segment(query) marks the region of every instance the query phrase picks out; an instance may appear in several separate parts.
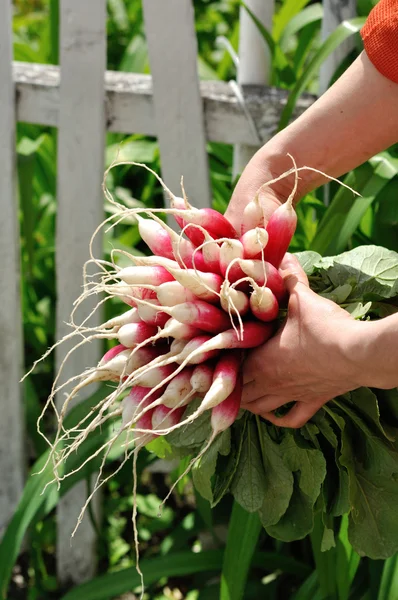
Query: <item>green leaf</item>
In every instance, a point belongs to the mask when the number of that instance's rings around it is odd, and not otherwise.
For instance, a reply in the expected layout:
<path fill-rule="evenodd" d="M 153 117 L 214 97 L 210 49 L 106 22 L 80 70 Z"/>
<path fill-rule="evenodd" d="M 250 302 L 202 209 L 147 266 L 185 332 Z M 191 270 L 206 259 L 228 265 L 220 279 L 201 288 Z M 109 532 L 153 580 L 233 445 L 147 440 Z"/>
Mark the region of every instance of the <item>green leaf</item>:
<path fill-rule="evenodd" d="M 129 27 L 129 23 L 127 11 L 125 5 L 124 0 L 108 0 L 108 4 L 109 10 L 112 16 L 112 18 L 117 27 L 119 31 L 123 32 L 127 31 Z"/>
<path fill-rule="evenodd" d="M 397 594 L 398 586 L 398 554 L 385 561 L 384 567 L 382 572 L 382 576 L 379 590 L 377 600 L 395 600 Z"/>
<path fill-rule="evenodd" d="M 246 433 L 239 461 L 231 486 L 231 491 L 235 499 L 243 508 L 249 512 L 255 512 L 261 508 L 266 491 L 266 480 L 260 450 L 256 426 L 252 419 L 247 424 Z"/>
<path fill-rule="evenodd" d="M 316 570 L 314 570 L 303 583 L 297 591 L 292 597 L 292 600 L 323 600 L 323 596 L 320 591 L 319 586 L 318 578 L 318 574 Z"/>
<path fill-rule="evenodd" d="M 358 411 L 368 418 L 376 427 L 383 437 L 392 442 L 396 439 L 396 435 L 391 431 L 384 427 L 380 420 L 380 411 L 377 396 L 368 388 L 360 388 L 350 393 L 350 401 L 356 406 L 356 410 Z"/>
<path fill-rule="evenodd" d="M 342 519 L 339 534 L 337 538 L 336 553 L 336 576 L 338 595 L 339 600 L 348 600 L 353 582 L 360 563 L 360 556 L 355 552 L 350 543 L 348 537 L 348 518 L 346 514 Z"/>
<path fill-rule="evenodd" d="M 321 264 L 321 259 L 322 259 L 321 255 L 316 252 L 312 251 L 304 251 L 295 253 L 295 255 L 299 261 L 303 269 L 308 276 L 312 275 L 316 267 Z"/>
<path fill-rule="evenodd" d="M 342 22 L 322 45 L 294 87 L 290 94 L 285 107 L 282 112 L 278 128 L 280 130 L 286 127 L 292 115 L 297 100 L 300 95 L 306 88 L 310 81 L 318 71 L 321 64 L 339 45 L 354 33 L 358 33 L 366 20 L 362 18 L 357 18 Z"/>
<path fill-rule="evenodd" d="M 106 166 L 108 167 L 114 160 L 121 161 L 128 161 L 146 163 L 151 163 L 155 161 L 158 149 L 158 143 L 152 141 L 140 139 L 136 139 L 132 136 L 120 144 L 114 144 L 107 147 L 106 152 Z"/>
<path fill-rule="evenodd" d="M 350 542 L 359 555 L 377 559 L 387 558 L 393 555 L 398 549 L 398 469 L 394 474 L 383 468 L 385 452 L 375 453 L 382 448 L 375 444 L 372 455 L 367 456 L 367 465 L 363 465 L 363 456 L 359 453 L 357 448 L 358 440 L 351 428 L 346 427 L 342 435 L 342 450 L 340 461 L 347 469 L 349 477 L 350 502 L 353 509 L 350 514 L 349 520 L 348 535 Z"/>
<path fill-rule="evenodd" d="M 225 456 L 229 454 L 231 446 L 230 438 L 231 438 L 230 430 L 228 429 L 220 434 L 214 441 L 204 455 L 195 464 L 192 470 L 193 483 L 200 494 L 211 503 L 213 500 L 213 493 L 211 483 L 211 479 L 215 472 L 218 455 L 219 453 Z"/>
<path fill-rule="evenodd" d="M 349 304 L 344 307 L 346 311 L 350 313 L 353 318 L 359 320 L 364 318 L 372 307 L 372 302 L 368 302 L 364 304 L 360 301 Z"/>
<path fill-rule="evenodd" d="M 196 573 L 211 571 L 219 571 L 222 565 L 223 551 L 214 550 L 198 553 L 188 551 L 168 554 L 164 556 L 141 560 L 140 565 L 146 586 L 156 583 L 164 577 L 168 578 L 175 577 L 191 576 Z M 75 587 L 63 596 L 60 600 L 106 600 L 132 590 L 140 586 L 140 578 L 134 567 L 97 577 L 86 583 Z"/>
<path fill-rule="evenodd" d="M 314 520 L 313 507 L 314 503 L 312 499 L 301 490 L 299 483 L 299 477 L 296 473 L 294 476 L 294 484 L 293 493 L 287 510 L 277 524 L 266 528 L 266 530 L 269 535 L 285 542 L 289 542 L 303 538 L 313 529 Z"/>
<path fill-rule="evenodd" d="M 168 434 L 167 439 L 168 443 L 173 447 L 194 449 L 201 445 L 205 440 L 209 439 L 211 434 L 210 415 L 210 411 L 206 411 L 198 417 L 195 421 Z M 200 403 L 200 400 L 195 400 L 189 404 L 187 409 L 184 414 L 184 418 L 186 418 L 195 412 Z"/>
<path fill-rule="evenodd" d="M 280 44 L 282 51 L 287 52 L 291 41 L 291 38 L 302 29 L 309 24 L 321 22 L 323 16 L 323 8 L 321 3 L 315 3 L 301 10 L 286 24 L 280 39 Z M 295 2 L 295 7 L 297 6 L 298 2 Z"/>
<path fill-rule="evenodd" d="M 269 534 L 284 541 L 291 541 L 305 537 L 313 529 L 313 510 L 314 504 L 320 493 L 322 483 L 326 475 L 326 463 L 321 451 L 309 446 L 299 435 L 295 435 L 289 432 L 285 436 L 281 444 L 281 449 L 286 465 L 294 474 L 294 484 L 293 493 L 287 510 L 278 523 L 265 529 Z"/>
<path fill-rule="evenodd" d="M 262 452 L 262 457 L 265 475 L 264 473 L 265 492 L 262 505 L 259 511 L 259 516 L 264 527 L 276 524 L 287 510 L 293 491 L 293 477 L 292 472 L 286 465 L 283 458 L 283 451 L 280 445 L 274 442 L 269 436 L 267 425 L 261 421 L 259 428 L 260 444 Z"/>
<path fill-rule="evenodd" d="M 332 258 L 333 266 L 327 269 L 327 276 L 333 286 L 337 287 L 349 282 L 353 287 L 353 291 L 350 297 L 358 299 L 387 299 L 398 295 L 398 253 L 378 246 L 369 245 L 361 246 Z"/>
<path fill-rule="evenodd" d="M 300 471 L 300 476 L 299 483 L 302 491 L 315 501 L 319 495 L 321 486 L 326 474 L 326 463 L 321 451 L 311 447 L 303 441 L 300 437 L 289 432 L 282 441 L 281 445 L 281 449 L 285 462 L 289 469 L 293 472 Z"/>
<path fill-rule="evenodd" d="M 274 16 L 274 20 L 273 33 L 276 40 L 279 40 L 284 32 L 285 28 L 287 28 L 297 13 L 303 13 L 302 9 L 309 3 L 309 0 L 285 0 L 282 4 L 280 9 Z"/>
<path fill-rule="evenodd" d="M 310 245 L 311 250 L 318 252 L 323 256 L 336 253 L 334 244 L 351 208 L 356 200 L 356 196 L 350 190 L 345 187 L 339 187 L 329 206 L 318 224 L 317 231 Z M 360 193 L 374 174 L 374 169 L 369 163 L 365 163 L 347 175 L 343 180 L 346 185 Z"/>
<path fill-rule="evenodd" d="M 250 514 L 246 511 L 236 502 L 234 502 L 231 518 L 229 523 L 227 543 L 224 556 L 223 567 L 221 577 L 221 585 L 220 600 L 243 600 L 245 592 L 247 577 L 252 559 L 261 529 L 261 524 L 257 514 Z"/>
<path fill-rule="evenodd" d="M 231 431 L 231 449 L 226 461 L 217 469 L 214 486 L 212 507 L 216 506 L 228 491 L 231 483 L 236 472 L 239 463 L 248 420 L 247 413 L 235 423 Z"/>

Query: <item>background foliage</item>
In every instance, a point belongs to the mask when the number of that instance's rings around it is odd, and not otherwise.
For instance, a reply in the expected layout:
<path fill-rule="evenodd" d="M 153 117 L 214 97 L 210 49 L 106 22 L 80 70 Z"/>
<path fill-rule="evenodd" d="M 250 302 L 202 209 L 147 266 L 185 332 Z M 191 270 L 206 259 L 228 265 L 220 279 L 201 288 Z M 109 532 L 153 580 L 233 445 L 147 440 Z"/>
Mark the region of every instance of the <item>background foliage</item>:
<path fill-rule="evenodd" d="M 305 600 L 337 599 L 393 600 L 398 584 L 397 557 L 382 561 L 363 560 L 352 550 L 347 539 L 347 522 L 342 518 L 336 548 L 323 553 L 319 552 L 321 524 L 316 522 L 313 533 L 299 542 L 276 542 L 264 532 L 256 514 L 248 514 L 228 496 L 211 511 L 209 503 L 196 493 L 188 476 L 182 483 L 159 519 L 157 515 L 159 501 L 187 463 L 171 464 L 167 475 L 158 471 L 156 456 L 144 451 L 139 457 L 139 530 L 142 565 L 148 587 L 147 598 L 196 600 L 254 598 Z M 85 600 L 116 597 L 134 590 L 139 581 L 135 575 L 131 520 L 131 465 L 125 466 L 105 489 L 103 519 L 94 523 L 99 535 L 98 554 L 101 577 L 69 591 L 60 589 L 55 576 L 55 505 L 59 497 L 80 478 L 89 479 L 88 471 L 65 481 L 59 492 L 49 487 L 46 495 L 40 495 L 50 473 L 28 479 L 21 503 L 0 545 L 0 585 L 5 598 Z M 56 131 L 19 122 L 17 140 L 22 265 L 23 269 L 22 294 L 26 368 L 54 342 L 55 271 L 54 244 L 56 205 Z M 305 197 L 298 207 L 299 226 L 292 245 L 294 251 L 312 250 L 330 256 L 362 244 L 376 243 L 398 251 L 397 223 L 398 219 L 398 156 L 396 148 L 390 148 L 346 176 L 343 180 L 363 195 L 359 200 L 344 188 L 329 184 L 329 204 L 325 205 L 323 188 Z M 272 84 L 292 91 L 289 108 L 303 90 L 317 92 L 319 66 L 328 52 L 347 35 L 343 29 L 323 46 L 320 40 L 321 2 L 283 0 L 278 3 L 272 32 L 262 32 L 273 54 Z M 221 40 L 224 36 L 237 51 L 239 0 L 195 0 L 195 16 L 199 46 L 198 67 L 201 78 L 231 79 L 235 77 L 234 63 Z M 14 0 L 14 60 L 56 64 L 58 60 L 58 0 Z M 149 71 L 140 0 L 108 0 L 108 69 L 142 73 Z M 25 383 L 25 407 L 32 473 L 45 461 L 46 446 L 36 432 L 36 421 L 53 379 L 53 364 L 50 358 Z M 132 168 L 119 168 L 108 178 L 114 195 L 128 204 L 162 205 L 162 192 L 152 176 Z M 224 211 L 232 191 L 232 147 L 220 144 L 208 144 L 214 207 Z M 160 169 L 157 140 L 134 135 L 126 138 L 123 154 L 129 159 L 147 163 L 155 169 Z M 104 253 L 113 245 L 145 252 L 135 227 L 117 226 L 105 237 Z M 122 137 L 108 133 L 105 161 L 109 164 Z M 358 0 L 358 15 L 365 17 L 375 2 Z M 360 37 L 355 35 L 355 48 L 338 72 L 345 68 L 361 49 Z M 87 401 L 70 414 L 69 420 L 77 419 L 88 407 Z M 24 553 L 17 559 L 24 534 L 28 540 Z M 110 314 L 118 310 L 115 304 L 107 309 Z M 118 461 L 117 450 L 108 459 Z"/>

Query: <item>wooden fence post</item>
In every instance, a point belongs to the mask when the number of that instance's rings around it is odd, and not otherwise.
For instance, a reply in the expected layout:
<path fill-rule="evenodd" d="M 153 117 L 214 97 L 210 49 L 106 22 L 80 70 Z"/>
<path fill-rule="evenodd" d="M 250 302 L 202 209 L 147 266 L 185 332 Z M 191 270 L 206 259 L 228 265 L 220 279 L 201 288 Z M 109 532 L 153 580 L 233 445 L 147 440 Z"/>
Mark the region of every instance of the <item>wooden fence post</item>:
<path fill-rule="evenodd" d="M 271 58 L 270 53 L 257 26 L 254 22 L 244 6 L 240 6 L 239 58 L 239 62 L 237 76 L 237 82 L 239 86 L 250 85 L 263 85 L 269 83 L 271 72 Z M 272 28 L 272 20 L 274 12 L 274 0 L 247 0 L 246 5 L 266 28 L 271 32 Z M 254 145 L 239 145 L 234 146 L 234 159 L 233 170 L 234 176 L 239 175 L 258 148 L 260 144 Z"/>
<path fill-rule="evenodd" d="M 24 474 L 24 420 L 22 406 L 22 387 L 19 382 L 22 372 L 22 323 L 19 286 L 20 282 L 19 233 L 17 214 L 17 206 L 15 160 L 15 91 L 12 74 L 12 51 L 11 0 L 0 0 L 1 17 L 0 22 L 0 202 L 0 247 L 2 284 L 0 288 L 0 329 L 2 345 L 0 356 L 0 473 L 1 477 L 0 492 L 0 537 L 14 511 L 23 488 Z"/>
<path fill-rule="evenodd" d="M 162 174 L 166 183 L 176 195 L 180 195 L 180 178 L 184 175 L 184 183 L 190 200 L 198 208 L 210 205 L 211 199 L 202 102 L 200 93 L 197 69 L 197 44 L 194 23 L 192 0 L 143 0 L 145 28 L 148 43 L 151 71 L 153 79 L 154 103 L 157 133 L 160 149 Z"/>
<path fill-rule="evenodd" d="M 342 21 L 352 18 L 356 16 L 356 0 L 323 0 L 323 7 L 324 13 L 322 21 L 321 36 L 323 41 L 335 30 Z M 353 39 L 351 38 L 340 45 L 323 63 L 320 70 L 319 95 L 325 92 L 329 85 L 335 71 L 342 61 L 352 49 L 354 44 Z"/>
<path fill-rule="evenodd" d="M 96 227 L 103 219 L 103 200 L 101 188 L 104 168 L 104 139 L 105 125 L 104 74 L 106 66 L 106 0 L 61 0 L 60 11 L 60 59 L 61 71 L 58 143 L 57 194 L 58 203 L 56 250 L 57 285 L 57 340 L 71 330 L 65 326 L 72 309 L 72 302 L 81 294 L 83 262 L 88 258 L 88 246 L 90 238 Z M 70 537 L 87 494 L 85 482 L 77 485 L 62 499 L 57 510 L 57 570 L 61 582 L 79 582 L 92 577 L 95 567 L 95 536 L 89 518 L 85 517 L 72 541 Z M 63 381 L 97 362 L 100 350 L 99 344 L 87 344 L 69 358 L 64 368 Z M 68 348 L 66 344 L 60 347 L 56 360 L 58 367 Z M 102 256 L 101 237 L 99 235 L 94 250 L 96 256 Z M 89 314 L 90 302 L 86 303 L 84 314 Z M 63 395 L 56 400 L 62 405 Z M 94 390 L 89 389 L 87 396 Z"/>

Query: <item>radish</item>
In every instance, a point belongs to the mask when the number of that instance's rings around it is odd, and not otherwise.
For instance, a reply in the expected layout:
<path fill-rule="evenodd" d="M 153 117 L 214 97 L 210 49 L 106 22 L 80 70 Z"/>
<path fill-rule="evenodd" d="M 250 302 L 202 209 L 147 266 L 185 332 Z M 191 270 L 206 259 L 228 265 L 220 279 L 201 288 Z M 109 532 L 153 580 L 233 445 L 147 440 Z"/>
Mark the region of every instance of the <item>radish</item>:
<path fill-rule="evenodd" d="M 275 320 L 278 317 L 279 309 L 278 301 L 272 291 L 267 287 L 260 287 L 254 282 L 252 283 L 254 289 L 250 297 L 250 307 L 254 316 L 262 321 L 266 322 Z"/>
<path fill-rule="evenodd" d="M 172 274 L 162 266 L 134 266 L 132 267 L 125 267 L 119 271 L 118 276 L 126 283 L 131 285 L 133 284 L 137 284 L 145 287 L 145 284 L 156 285 L 160 285 L 165 282 L 175 280 Z"/>
<path fill-rule="evenodd" d="M 212 382 L 214 369 L 208 362 L 206 362 L 195 366 L 190 381 L 192 388 L 199 394 L 203 394 L 207 392 L 210 388 Z"/>
<path fill-rule="evenodd" d="M 177 233 L 154 214 L 152 214 L 152 219 L 154 219 L 158 226 L 165 230 L 170 240 L 173 252 L 172 258 L 176 260 L 180 267 L 193 268 L 200 270 L 208 270 L 204 262 L 203 256 L 201 252 L 197 252 L 195 255 L 195 262 L 193 259 L 195 247 L 191 241 L 187 240 Z"/>
<path fill-rule="evenodd" d="M 289 155 L 293 162 L 295 173 L 295 180 L 293 189 L 285 203 L 278 207 L 271 216 L 266 228 L 269 236 L 268 243 L 264 252 L 264 258 L 273 265 L 278 268 L 289 246 L 296 229 L 297 223 L 297 215 L 293 205 L 293 200 L 297 189 L 298 179 L 298 170 L 294 158 Z"/>
<path fill-rule="evenodd" d="M 213 377 L 213 380 L 210 388 L 202 400 L 201 407 L 204 410 L 210 409 L 224 401 L 233 391 L 237 383 L 241 361 L 241 354 L 239 351 L 223 352 L 216 364 Z"/>
<path fill-rule="evenodd" d="M 249 310 L 249 298 L 245 293 L 234 288 L 229 284 L 228 280 L 225 280 L 221 290 L 220 300 L 221 306 L 224 310 L 230 314 L 234 311 L 243 317 Z"/>
<path fill-rule="evenodd" d="M 173 213 L 179 225 L 183 228 L 187 225 L 198 225 L 202 227 L 215 239 L 227 237 L 230 238 L 236 238 L 237 236 L 235 229 L 227 219 L 216 210 L 209 208 L 196 209 L 192 207 L 181 206 L 181 200 L 174 197 L 171 203 L 172 208 L 176 208 Z M 200 246 L 204 240 L 204 235 L 200 230 L 196 231 L 194 227 L 190 227 L 185 229 L 187 235 L 193 242 L 196 246 Z M 176 204 L 180 204 L 179 208 L 176 207 Z M 181 223 L 180 219 L 184 220 Z"/>
<path fill-rule="evenodd" d="M 248 203 L 245 207 L 243 211 L 241 229 L 241 234 L 243 235 L 250 230 L 254 229 L 257 227 L 263 228 L 265 227 L 263 210 L 261 206 L 259 201 L 258 194 L 256 194 L 255 198 Z"/>
<path fill-rule="evenodd" d="M 194 369 L 193 367 L 187 367 L 173 378 L 167 386 L 165 391 L 159 399 L 162 404 L 169 408 L 179 407 L 187 405 L 192 398 L 194 390 L 191 384 L 191 379 Z"/>
<path fill-rule="evenodd" d="M 188 343 L 180 357 L 175 357 L 175 362 L 181 362 L 180 366 L 175 370 L 173 374 L 165 379 L 157 386 L 165 385 L 172 377 L 177 375 L 188 364 L 195 364 L 196 361 L 204 362 L 215 355 L 213 353 L 219 350 L 234 349 L 247 349 L 256 347 L 264 343 L 270 338 L 273 332 L 273 325 L 269 323 L 257 322 L 246 322 L 243 335 L 241 338 L 234 329 L 223 332 L 198 345 L 199 338 L 196 338 Z M 172 428 L 156 432 L 162 435 L 166 435 L 176 428 L 187 424 L 193 421 L 206 410 L 204 405 L 202 409 L 202 402 L 198 409 L 186 419 Z M 182 356 L 184 357 L 181 363 Z"/>
<path fill-rule="evenodd" d="M 104 354 L 104 355 L 99 362 L 98 365 L 100 367 L 104 365 L 119 354 L 127 349 L 128 348 L 124 345 L 120 344 L 113 347 Z"/>
<path fill-rule="evenodd" d="M 167 365 L 159 366 L 152 367 L 144 372 L 136 378 L 135 383 L 137 385 L 151 388 L 155 388 L 160 387 L 167 378 L 171 377 L 175 371 L 176 365 L 172 363 Z"/>
<path fill-rule="evenodd" d="M 214 306 L 202 301 L 198 300 L 195 302 L 189 302 L 178 305 L 171 309 L 167 308 L 167 312 L 180 322 L 188 325 L 193 322 L 200 330 L 214 333 L 218 333 L 229 328 L 230 326 L 230 319 L 226 313 Z"/>
<path fill-rule="evenodd" d="M 171 281 L 160 285 L 156 289 L 157 298 L 162 306 L 174 306 L 178 304 L 190 301 L 195 301 L 197 298 L 194 293 L 187 289 L 177 281 Z"/>
<path fill-rule="evenodd" d="M 211 419 L 211 424 L 214 436 L 223 431 L 224 431 L 234 423 L 238 415 L 240 407 L 242 391 L 242 376 L 239 375 L 234 389 L 226 399 L 212 408 Z"/>
<path fill-rule="evenodd" d="M 114 297 L 118 297 L 124 302 L 130 306 L 136 308 L 137 304 L 135 300 L 136 298 L 141 299 L 156 299 L 156 294 L 153 290 L 137 285 L 127 285 L 124 283 L 117 283 L 109 286 L 108 285 L 106 289 L 110 295 Z M 132 322 L 139 322 L 135 317 Z"/>
<path fill-rule="evenodd" d="M 192 292 L 199 298 L 208 302 L 217 302 L 219 294 L 223 281 L 220 275 L 209 273 L 199 272 L 192 269 L 180 270 L 168 267 L 168 270 L 179 283 Z"/>
<path fill-rule="evenodd" d="M 242 245 L 244 250 L 244 258 L 254 258 L 261 257 L 261 254 L 268 242 L 268 232 L 264 229 L 260 227 L 256 227 L 255 229 L 251 229 L 245 232 L 240 239 Z"/>
<path fill-rule="evenodd" d="M 152 307 L 148 304 L 138 304 L 138 312 L 143 322 L 149 325 L 160 327 L 164 327 L 164 326 L 170 317 L 167 313 L 158 310 L 157 307 L 160 306 L 160 302 L 157 300 L 151 300 Z"/>
<path fill-rule="evenodd" d="M 138 222 L 138 229 L 141 237 L 153 253 L 160 256 L 174 260 L 174 256 L 171 238 L 168 232 L 157 222 L 152 219 L 146 219 L 136 214 L 136 218 Z"/>
<path fill-rule="evenodd" d="M 292 203 L 293 197 L 291 194 L 287 201 L 275 210 L 270 219 L 266 229 L 270 238 L 264 251 L 264 258 L 273 265 L 278 268 L 289 246 L 295 231 L 297 224 L 297 215 Z"/>
<path fill-rule="evenodd" d="M 152 429 L 155 433 L 159 426 L 162 426 L 163 428 L 172 427 L 179 423 L 185 409 L 184 407 L 180 408 L 169 408 L 163 405 L 160 405 L 155 408 L 152 414 Z"/>
<path fill-rule="evenodd" d="M 279 303 L 282 302 L 286 299 L 286 289 L 281 275 L 277 269 L 272 264 L 265 261 L 252 259 L 246 259 L 239 262 L 243 272 L 254 280 L 258 285 L 262 286 L 266 284 L 272 291 L 275 295 Z"/>
<path fill-rule="evenodd" d="M 197 328 L 203 331 L 217 333 L 229 328 L 231 322 L 227 314 L 223 311 L 211 304 L 197 299 L 195 302 L 188 302 L 177 305 L 173 307 L 161 307 L 145 301 L 138 301 L 142 304 L 148 304 L 152 310 L 157 310 L 171 316 L 181 323 L 189 325 L 194 322 Z M 123 327 L 130 327 L 128 325 Z"/>
<path fill-rule="evenodd" d="M 232 283 L 241 278 L 244 274 L 237 261 L 239 259 L 243 259 L 244 255 L 244 248 L 242 244 L 239 240 L 229 240 L 222 243 L 220 250 L 220 265 L 221 273 Z"/>
<path fill-rule="evenodd" d="M 118 336 L 120 343 L 129 348 L 131 348 L 146 341 L 157 333 L 157 327 L 146 323 L 142 322 L 140 323 L 129 323 L 121 327 L 118 332 Z"/>
<path fill-rule="evenodd" d="M 113 318 L 104 323 L 103 328 L 119 328 L 123 325 L 130 323 L 138 323 L 142 321 L 138 313 L 138 309 L 135 307 L 125 312 L 120 315 Z"/>
<path fill-rule="evenodd" d="M 122 421 L 123 425 L 131 424 L 134 420 L 138 413 L 137 412 L 140 408 L 149 406 L 152 401 L 157 399 L 161 394 L 161 390 L 159 390 L 160 393 L 151 395 L 151 398 L 146 398 L 151 391 L 151 388 L 136 386 L 130 392 L 123 400 L 122 405 Z"/>
<path fill-rule="evenodd" d="M 220 247 L 216 241 L 204 230 L 204 240 L 203 244 L 199 248 L 201 249 L 204 263 L 206 268 L 205 271 L 221 274 L 220 263 Z M 194 261 L 197 252 L 200 250 L 196 249 L 194 252 Z"/>

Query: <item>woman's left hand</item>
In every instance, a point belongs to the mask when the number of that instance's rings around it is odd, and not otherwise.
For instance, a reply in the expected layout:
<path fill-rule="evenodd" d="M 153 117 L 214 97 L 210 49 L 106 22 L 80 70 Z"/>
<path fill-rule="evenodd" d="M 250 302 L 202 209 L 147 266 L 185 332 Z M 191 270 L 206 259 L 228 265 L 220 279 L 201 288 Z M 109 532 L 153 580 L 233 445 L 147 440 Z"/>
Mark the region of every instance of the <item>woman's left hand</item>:
<path fill-rule="evenodd" d="M 275 336 L 261 347 L 251 352 L 244 365 L 244 384 L 241 407 L 262 416 L 277 425 L 295 428 L 301 427 L 330 399 L 361 386 L 361 365 L 357 364 L 355 347 L 357 342 L 358 329 L 365 324 L 356 321 L 345 311 L 333 302 L 319 296 L 309 288 L 308 279 L 295 257 L 287 254 L 281 266 L 286 286 L 289 293 L 288 315 L 285 323 Z M 272 411 L 291 401 L 297 402 L 284 417 L 277 417 Z"/>

